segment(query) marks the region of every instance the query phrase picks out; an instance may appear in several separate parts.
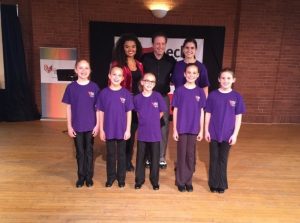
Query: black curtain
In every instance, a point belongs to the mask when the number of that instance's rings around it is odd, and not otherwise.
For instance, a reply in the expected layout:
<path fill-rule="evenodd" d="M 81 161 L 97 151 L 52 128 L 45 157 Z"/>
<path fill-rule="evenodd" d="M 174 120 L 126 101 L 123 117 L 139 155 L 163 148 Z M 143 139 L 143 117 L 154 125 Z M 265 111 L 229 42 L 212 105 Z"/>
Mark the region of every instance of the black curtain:
<path fill-rule="evenodd" d="M 40 115 L 34 101 L 33 92 L 29 83 L 28 78 L 25 60 L 25 56 L 23 43 L 20 23 L 17 14 L 17 10 L 15 5 L 1 5 L 2 36 L 3 42 L 3 51 L 5 83 L 5 89 L 0 91 L 0 121 L 26 121 L 39 119 Z"/>
<path fill-rule="evenodd" d="M 93 81 L 95 81 L 102 88 L 106 87 L 107 83 L 107 76 L 112 56 L 112 49 L 114 45 L 114 37 L 119 36 L 124 33 L 134 33 L 140 37 L 151 37 L 155 32 L 162 31 L 170 38 L 182 38 L 184 39 L 188 37 L 199 38 L 203 38 L 204 42 L 203 63 L 206 65 L 211 86 L 210 85 L 210 90 L 217 89 L 219 85 L 217 77 L 222 67 L 225 35 L 225 27 L 217 26 L 203 26 L 181 25 L 146 24 L 120 23 L 102 22 L 90 21 L 90 60 L 93 72 L 91 76 Z"/>

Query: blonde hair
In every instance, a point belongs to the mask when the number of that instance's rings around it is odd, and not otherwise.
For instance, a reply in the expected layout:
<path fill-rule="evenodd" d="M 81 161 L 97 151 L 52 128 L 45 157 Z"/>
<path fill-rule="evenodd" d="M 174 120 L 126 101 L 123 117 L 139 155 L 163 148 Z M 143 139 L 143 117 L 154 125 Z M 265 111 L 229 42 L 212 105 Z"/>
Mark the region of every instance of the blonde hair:
<path fill-rule="evenodd" d="M 156 82 L 156 77 L 153 73 L 149 72 L 147 73 L 145 73 L 143 77 L 144 80 L 145 76 L 150 76 L 154 77 L 154 78 Z"/>
<path fill-rule="evenodd" d="M 113 65 L 110 67 L 109 74 L 110 74 L 114 68 L 118 68 L 122 70 L 122 74 L 123 74 L 123 70 L 121 66 L 117 65 Z"/>
<path fill-rule="evenodd" d="M 76 69 L 79 63 L 82 62 L 86 62 L 89 66 L 90 68 L 90 64 L 87 60 L 83 59 L 80 59 L 76 61 L 75 65 L 75 69 Z"/>
<path fill-rule="evenodd" d="M 154 77 L 156 83 L 156 77 L 153 73 L 149 72 L 147 74 L 146 72 L 140 81 L 139 80 L 139 84 L 138 88 L 141 93 L 143 90 L 143 86 L 141 85 L 141 81 L 143 81 L 146 76 L 150 76 Z"/>

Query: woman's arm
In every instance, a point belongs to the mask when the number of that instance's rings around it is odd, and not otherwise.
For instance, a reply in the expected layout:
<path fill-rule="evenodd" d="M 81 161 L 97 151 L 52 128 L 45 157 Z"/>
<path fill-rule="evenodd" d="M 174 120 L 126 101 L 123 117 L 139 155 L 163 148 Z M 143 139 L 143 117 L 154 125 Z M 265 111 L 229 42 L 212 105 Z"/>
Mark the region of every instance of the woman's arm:
<path fill-rule="evenodd" d="M 202 88 L 205 94 L 206 98 L 208 97 L 208 86 Z"/>

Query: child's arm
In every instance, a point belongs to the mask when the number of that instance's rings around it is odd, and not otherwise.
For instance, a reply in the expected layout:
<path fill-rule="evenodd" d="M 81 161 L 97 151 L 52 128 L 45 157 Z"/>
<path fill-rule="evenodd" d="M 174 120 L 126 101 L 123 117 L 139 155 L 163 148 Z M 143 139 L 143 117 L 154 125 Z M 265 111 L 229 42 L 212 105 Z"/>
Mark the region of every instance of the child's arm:
<path fill-rule="evenodd" d="M 126 129 L 124 135 L 124 140 L 126 140 L 130 138 L 131 121 L 132 119 L 132 113 L 133 112 L 129 111 L 126 113 L 127 117 L 127 124 Z"/>
<path fill-rule="evenodd" d="M 232 145 L 234 145 L 236 143 L 238 134 L 241 126 L 242 116 L 242 114 L 238 114 L 237 116 L 236 114 L 235 126 L 234 131 L 232 135 L 229 140 L 229 144 Z"/>
<path fill-rule="evenodd" d="M 203 138 L 203 132 L 204 126 L 203 128 L 204 120 L 204 111 L 202 107 L 200 114 L 201 115 L 200 118 L 200 131 L 198 135 L 197 136 L 197 141 L 201 141 Z"/>
<path fill-rule="evenodd" d="M 104 130 L 104 113 L 103 111 L 99 111 L 99 124 L 100 136 L 100 140 L 102 141 L 106 141 L 106 138 Z"/>
<path fill-rule="evenodd" d="M 173 138 L 176 142 L 177 141 L 179 140 L 179 136 L 177 130 L 177 116 L 178 108 L 174 107 L 173 114 Z"/>
<path fill-rule="evenodd" d="M 206 98 L 208 97 L 208 86 L 202 88 L 205 94 Z"/>
<path fill-rule="evenodd" d="M 96 124 L 92 132 L 93 137 L 97 136 L 97 135 L 99 131 L 99 123 L 100 117 L 100 113 L 97 109 L 96 114 Z"/>
<path fill-rule="evenodd" d="M 209 130 L 209 125 L 211 117 L 211 113 L 206 112 L 205 117 L 205 138 L 207 142 L 210 142 L 211 140 Z"/>
<path fill-rule="evenodd" d="M 67 104 L 67 122 L 68 134 L 69 136 L 74 138 L 75 136 L 76 138 L 76 133 L 73 128 L 72 125 L 72 121 L 70 120 L 72 120 L 71 105 L 69 104 Z"/>

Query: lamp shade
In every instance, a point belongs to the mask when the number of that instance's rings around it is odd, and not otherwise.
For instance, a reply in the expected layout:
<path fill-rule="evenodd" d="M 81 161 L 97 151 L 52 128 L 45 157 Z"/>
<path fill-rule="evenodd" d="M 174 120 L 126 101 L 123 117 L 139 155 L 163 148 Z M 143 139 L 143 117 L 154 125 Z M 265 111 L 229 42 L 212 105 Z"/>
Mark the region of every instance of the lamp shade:
<path fill-rule="evenodd" d="M 158 18 L 162 18 L 166 16 L 168 11 L 163 9 L 153 9 L 151 10 L 153 15 Z"/>

